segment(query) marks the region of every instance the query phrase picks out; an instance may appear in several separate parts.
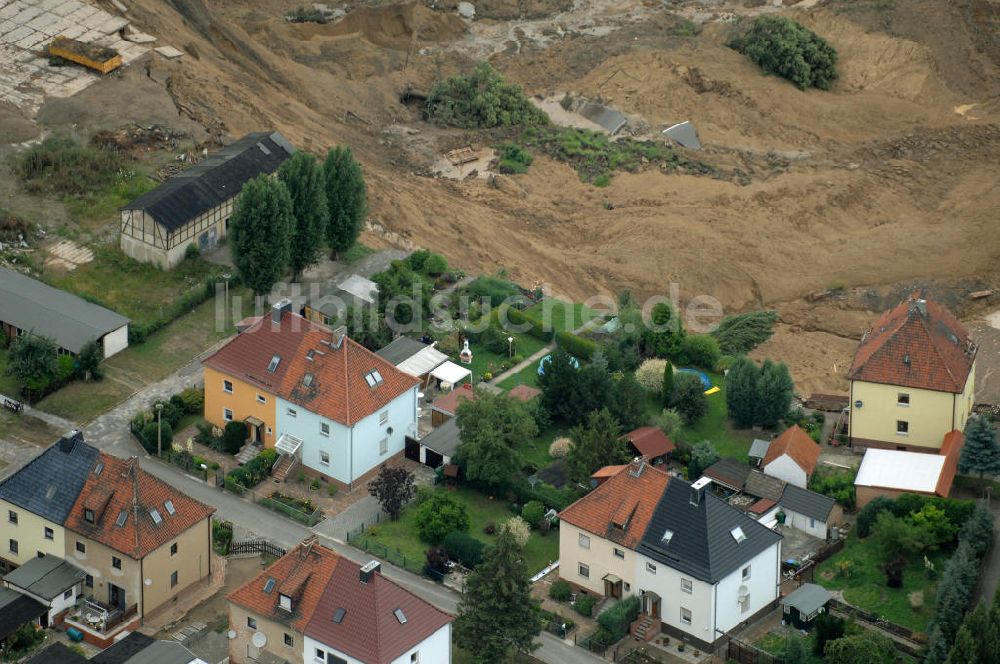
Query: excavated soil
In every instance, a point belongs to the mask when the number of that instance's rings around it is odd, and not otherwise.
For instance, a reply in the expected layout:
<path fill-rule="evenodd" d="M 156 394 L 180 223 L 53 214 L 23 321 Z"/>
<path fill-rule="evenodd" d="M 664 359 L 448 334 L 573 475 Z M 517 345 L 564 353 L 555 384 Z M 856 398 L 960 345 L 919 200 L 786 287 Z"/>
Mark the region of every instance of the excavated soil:
<path fill-rule="evenodd" d="M 189 53 L 178 61 L 154 61 L 148 78 L 169 95 L 181 121 L 198 123 L 211 135 L 236 135 L 271 126 L 301 147 L 318 152 L 340 142 L 351 146 L 365 168 L 371 200 L 371 245 L 429 246 L 471 272 L 506 267 L 522 284 L 549 283 L 555 292 L 577 299 L 627 288 L 640 295 L 663 293 L 676 282 L 682 301 L 703 293 L 718 298 L 728 312 L 762 306 L 777 308 L 782 319 L 774 338 L 757 352 L 788 360 L 802 392 L 844 387 L 843 371 L 861 331 L 885 302 L 867 295 L 924 285 L 946 290 L 956 283 L 999 284 L 996 212 L 1000 207 L 1000 60 L 998 0 L 834 0 L 778 10 L 771 3 L 599 0 L 477 3 L 476 20 L 459 19 L 451 4 L 364 2 L 330 25 L 288 24 L 282 16 L 301 2 L 260 0 L 133 0 L 129 16 L 140 28 Z M 537 96 L 566 91 L 604 100 L 654 131 L 690 119 L 706 147 L 691 156 L 747 177 L 723 179 L 652 171 L 616 175 L 606 189 L 583 183 L 570 167 L 539 155 L 528 173 L 500 190 L 479 179 L 457 181 L 429 176 L 443 153 L 454 146 L 491 144 L 493 135 L 439 129 L 424 123 L 417 108 L 400 101 L 405 90 L 427 90 L 437 79 L 466 69 L 485 56 L 509 78 Z M 825 36 L 840 53 L 840 78 L 831 91 L 802 91 L 761 71 L 724 45 L 734 31 L 733 19 L 766 11 L 783 11 Z M 837 283 L 857 295 L 844 300 L 804 298 Z"/>

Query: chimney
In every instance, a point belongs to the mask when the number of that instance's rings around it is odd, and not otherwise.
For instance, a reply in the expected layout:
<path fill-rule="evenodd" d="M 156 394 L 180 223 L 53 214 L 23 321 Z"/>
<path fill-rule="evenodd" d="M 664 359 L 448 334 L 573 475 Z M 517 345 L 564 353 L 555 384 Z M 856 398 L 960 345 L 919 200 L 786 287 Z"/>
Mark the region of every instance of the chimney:
<path fill-rule="evenodd" d="M 332 336 L 332 347 L 336 349 L 340 348 L 343 342 L 344 338 L 347 334 L 347 330 L 346 326 L 342 325 L 333 329 Z"/>
<path fill-rule="evenodd" d="M 914 298 L 909 301 L 909 313 L 918 315 L 924 318 L 927 317 L 926 299 Z"/>
<path fill-rule="evenodd" d="M 65 436 L 59 440 L 60 451 L 66 454 L 68 454 L 72 452 L 77 442 L 83 442 L 83 437 L 82 432 L 76 429 L 73 429 Z"/>
<path fill-rule="evenodd" d="M 691 492 L 689 500 L 690 504 L 696 506 L 700 505 L 703 500 L 705 487 L 711 483 L 711 479 L 707 477 L 701 477 L 691 485 Z"/>
<path fill-rule="evenodd" d="M 272 308 L 272 322 L 280 325 L 282 317 L 285 312 L 291 312 L 292 308 L 292 301 L 288 298 L 283 298 L 283 299 L 274 304 Z"/>
<path fill-rule="evenodd" d="M 365 585 L 371 581 L 375 574 L 379 574 L 381 569 L 381 563 L 376 560 L 370 561 L 360 568 L 360 582 Z"/>

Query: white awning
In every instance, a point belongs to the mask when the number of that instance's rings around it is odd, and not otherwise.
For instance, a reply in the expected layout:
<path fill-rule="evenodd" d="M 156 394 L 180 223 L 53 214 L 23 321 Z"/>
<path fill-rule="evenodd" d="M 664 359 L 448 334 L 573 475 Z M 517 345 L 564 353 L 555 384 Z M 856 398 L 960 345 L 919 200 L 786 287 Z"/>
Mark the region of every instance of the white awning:
<path fill-rule="evenodd" d="M 430 372 L 444 363 L 448 361 L 448 356 L 431 346 L 427 346 L 395 366 L 401 371 L 415 377 L 420 377 Z"/>
<path fill-rule="evenodd" d="M 431 372 L 432 376 L 453 386 L 462 380 L 471 376 L 471 371 L 450 361 L 446 361 Z"/>
<path fill-rule="evenodd" d="M 301 447 L 303 442 L 301 439 L 286 433 L 283 433 L 279 438 L 275 446 L 279 453 L 290 455 L 295 455 Z"/>

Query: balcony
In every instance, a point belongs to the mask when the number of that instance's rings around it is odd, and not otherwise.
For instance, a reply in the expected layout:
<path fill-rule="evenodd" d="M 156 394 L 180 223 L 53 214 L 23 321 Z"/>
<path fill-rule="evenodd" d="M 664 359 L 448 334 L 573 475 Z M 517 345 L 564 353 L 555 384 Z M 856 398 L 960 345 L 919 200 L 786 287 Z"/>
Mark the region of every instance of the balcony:
<path fill-rule="evenodd" d="M 112 639 L 115 634 L 128 626 L 137 616 L 137 605 L 128 606 L 123 610 L 103 603 L 91 598 L 82 598 L 77 604 L 75 608 L 71 609 L 66 619 L 66 624 L 83 632 L 89 642 L 98 643 Z"/>

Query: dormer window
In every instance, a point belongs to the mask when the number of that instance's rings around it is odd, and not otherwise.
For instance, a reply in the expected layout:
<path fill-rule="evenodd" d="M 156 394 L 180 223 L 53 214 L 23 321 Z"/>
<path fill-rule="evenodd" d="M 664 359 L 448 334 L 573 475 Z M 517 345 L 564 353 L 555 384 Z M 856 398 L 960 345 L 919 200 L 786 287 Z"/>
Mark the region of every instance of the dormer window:
<path fill-rule="evenodd" d="M 84 514 L 84 520 L 89 523 L 94 524 L 95 522 L 95 514 L 94 510 L 85 507 Z"/>
<path fill-rule="evenodd" d="M 292 600 L 290 596 L 283 594 L 279 594 L 279 608 L 280 608 L 288 612 L 292 612 Z"/>
<path fill-rule="evenodd" d="M 116 527 L 123 527 L 127 521 L 128 513 L 126 510 L 121 510 L 116 520 Z"/>
<path fill-rule="evenodd" d="M 664 544 L 669 544 L 672 539 L 674 533 L 671 529 L 666 529 L 660 541 Z"/>
<path fill-rule="evenodd" d="M 313 349 L 309 349 L 307 352 L 306 356 L 307 360 L 312 361 L 314 360 L 316 351 Z"/>
<path fill-rule="evenodd" d="M 274 373 L 278 367 L 281 358 L 277 355 L 273 355 L 267 368 L 268 373 Z"/>

